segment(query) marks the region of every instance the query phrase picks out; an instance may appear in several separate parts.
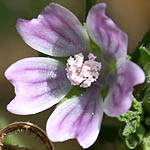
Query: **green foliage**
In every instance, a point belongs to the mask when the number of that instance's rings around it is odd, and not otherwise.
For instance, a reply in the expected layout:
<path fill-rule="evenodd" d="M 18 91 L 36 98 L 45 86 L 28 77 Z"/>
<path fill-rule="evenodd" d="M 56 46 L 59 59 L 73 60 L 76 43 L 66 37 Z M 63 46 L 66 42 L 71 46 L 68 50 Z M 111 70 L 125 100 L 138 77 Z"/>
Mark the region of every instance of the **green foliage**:
<path fill-rule="evenodd" d="M 131 134 L 136 132 L 137 127 L 139 127 L 140 123 L 140 118 L 141 117 L 137 116 L 138 117 L 128 122 L 125 127 L 122 134 L 124 136 L 129 136 Z"/>
<path fill-rule="evenodd" d="M 135 88 L 134 95 L 135 93 L 136 98 L 133 97 L 132 108 L 128 112 L 124 114 L 117 118 L 120 120 L 120 121 L 125 123 L 125 126 L 122 132 L 122 134 L 125 140 L 126 146 L 127 144 L 128 149 L 135 149 L 146 150 L 150 150 L 150 31 L 148 31 L 145 35 L 142 40 L 137 47 L 134 52 L 131 56 L 131 60 L 135 62 L 140 65 L 143 69 L 145 73 L 146 77 L 145 83 Z"/>
<path fill-rule="evenodd" d="M 137 129 L 135 130 L 136 132 L 125 137 L 125 142 L 128 148 L 131 149 L 136 149 L 134 148 L 138 149 L 136 148 L 139 144 L 143 144 L 143 142 L 145 134 L 145 129 L 143 125 L 139 123 L 138 125 L 140 126 L 135 128 Z"/>
<path fill-rule="evenodd" d="M 143 106 L 145 113 L 150 114 L 150 88 L 147 88 L 143 99 Z"/>
<path fill-rule="evenodd" d="M 142 148 L 140 149 L 145 150 L 150 150 L 150 132 L 147 132 L 143 140 Z"/>
<path fill-rule="evenodd" d="M 132 134 L 130 135 L 129 136 L 125 138 L 125 142 L 128 148 L 131 149 L 135 149 L 135 148 L 138 144 L 138 140 L 136 136 L 137 135 Z"/>
<path fill-rule="evenodd" d="M 142 115 L 142 102 L 138 102 L 133 96 L 132 99 L 132 108 L 131 112 L 130 110 L 126 113 L 118 117 L 118 119 L 122 122 L 128 123 L 130 121 L 134 119 L 138 118 L 139 115 Z"/>
<path fill-rule="evenodd" d="M 135 62 L 136 63 L 141 66 L 141 67 L 144 71 L 146 76 L 146 81 L 143 85 L 137 86 L 134 92 L 134 94 L 139 101 L 143 100 L 144 94 L 146 90 L 147 87 L 150 87 L 150 59 L 150 29 L 144 36 L 142 40 L 139 43 L 137 47 L 134 52 L 133 52 L 131 56 L 131 60 Z"/>
<path fill-rule="evenodd" d="M 123 130 L 122 134 L 125 138 L 125 142 L 128 148 L 130 149 L 134 149 L 137 145 L 141 143 L 144 137 L 145 131 L 145 130 L 142 123 L 141 123 L 143 120 L 143 115 L 142 102 L 138 102 L 133 96 L 132 101 L 133 99 L 132 106 L 132 110 L 131 110 L 117 118 L 122 122 L 125 122 L 126 124 Z"/>
<path fill-rule="evenodd" d="M 144 111 L 146 114 L 150 114 L 150 30 L 149 33 L 148 31 L 143 39 L 144 43 L 142 44 L 141 42 L 142 47 L 141 45 L 139 48 L 140 55 L 138 63 L 141 65 L 145 73 L 146 78 L 145 82 L 143 86 L 143 92 L 144 94 L 142 95 L 143 107 Z"/>
<path fill-rule="evenodd" d="M 145 81 L 146 87 L 150 87 L 150 62 L 146 63 L 148 64 L 145 64 L 143 69 L 145 73 L 146 77 L 146 83 Z"/>
<path fill-rule="evenodd" d="M 139 61 L 143 67 L 149 62 L 150 62 L 150 51 L 144 47 L 142 46 L 140 47 L 139 48 L 140 56 Z"/>
<path fill-rule="evenodd" d="M 143 143 L 142 142 L 144 138 L 145 132 L 146 131 L 143 125 L 144 124 L 139 124 L 141 125 L 137 128 L 136 132 L 137 138 L 138 136 L 139 143 Z"/>
<path fill-rule="evenodd" d="M 137 63 L 138 63 L 140 57 L 140 53 L 139 49 L 141 46 L 146 48 L 149 49 L 150 49 L 150 29 L 144 36 L 143 38 L 139 43 L 135 50 L 132 54 L 131 57 L 132 59 L 131 60 Z"/>

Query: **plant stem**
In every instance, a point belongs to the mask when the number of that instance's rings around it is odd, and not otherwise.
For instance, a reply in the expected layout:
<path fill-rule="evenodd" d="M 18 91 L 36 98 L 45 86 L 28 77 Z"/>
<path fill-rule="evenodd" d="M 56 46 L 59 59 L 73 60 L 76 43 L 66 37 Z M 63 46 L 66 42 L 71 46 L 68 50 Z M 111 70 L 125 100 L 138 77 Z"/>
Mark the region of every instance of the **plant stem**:
<path fill-rule="evenodd" d="M 86 19 L 86 18 L 91 7 L 96 4 L 96 0 L 86 0 L 86 2 L 85 6 L 86 4 L 85 9 L 85 21 Z"/>

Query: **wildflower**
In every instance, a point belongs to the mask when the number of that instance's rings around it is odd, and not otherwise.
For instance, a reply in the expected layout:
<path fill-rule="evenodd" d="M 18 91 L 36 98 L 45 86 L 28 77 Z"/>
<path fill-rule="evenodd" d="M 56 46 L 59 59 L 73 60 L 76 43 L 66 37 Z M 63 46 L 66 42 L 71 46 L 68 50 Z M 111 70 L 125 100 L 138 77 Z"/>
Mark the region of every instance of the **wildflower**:
<path fill-rule="evenodd" d="M 126 60 L 127 54 L 127 35 L 118 28 L 109 17 L 105 15 L 106 4 L 100 3 L 94 6 L 89 12 L 86 23 L 87 24 L 88 34 L 76 17 L 67 9 L 55 3 L 50 3 L 38 17 L 29 21 L 27 20 L 19 19 L 17 23 L 17 29 L 25 42 L 38 51 L 51 56 L 62 57 L 68 57 L 66 65 L 53 58 L 45 58 L 40 57 L 26 58 L 19 61 L 10 66 L 5 73 L 7 79 L 11 81 L 15 88 L 16 97 L 8 104 L 7 108 L 10 112 L 21 115 L 25 115 L 34 114 L 45 110 L 58 103 L 63 98 L 64 98 L 73 86 L 79 86 L 87 91 L 77 97 L 71 98 L 58 105 L 48 120 L 46 129 L 49 138 L 53 141 L 64 141 L 75 137 L 83 148 L 87 148 L 95 142 L 99 134 L 103 113 L 113 117 L 118 116 L 126 112 L 130 107 L 132 102 L 131 98 L 133 90 L 133 86 L 144 82 L 145 76 L 139 66 L 129 60 Z M 90 46 L 90 41 L 89 37 L 102 49 L 96 57 Z"/>

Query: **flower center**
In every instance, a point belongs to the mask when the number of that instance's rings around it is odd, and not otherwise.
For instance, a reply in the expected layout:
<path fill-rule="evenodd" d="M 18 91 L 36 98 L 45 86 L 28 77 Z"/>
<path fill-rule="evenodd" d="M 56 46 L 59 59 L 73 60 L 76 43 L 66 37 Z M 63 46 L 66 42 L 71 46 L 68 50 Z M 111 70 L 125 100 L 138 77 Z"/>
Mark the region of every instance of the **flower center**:
<path fill-rule="evenodd" d="M 98 79 L 100 70 L 101 70 L 101 63 L 94 60 L 97 58 L 91 53 L 89 53 L 88 58 L 89 60 L 84 61 L 84 57 L 82 53 L 78 53 L 80 54 L 76 54 L 74 57 L 70 56 L 68 60 L 66 65 L 67 65 L 66 69 L 67 73 L 67 77 L 70 81 L 72 85 L 79 85 L 81 87 L 85 88 L 90 87 L 92 82 L 94 82 Z"/>

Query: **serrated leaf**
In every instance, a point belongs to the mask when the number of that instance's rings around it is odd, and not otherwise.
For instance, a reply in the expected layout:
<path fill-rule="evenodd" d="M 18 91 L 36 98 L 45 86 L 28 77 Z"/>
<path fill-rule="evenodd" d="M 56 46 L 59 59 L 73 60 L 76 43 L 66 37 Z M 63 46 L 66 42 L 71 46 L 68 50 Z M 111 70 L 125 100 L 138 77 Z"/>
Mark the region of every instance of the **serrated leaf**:
<path fill-rule="evenodd" d="M 137 145 L 141 144 L 143 141 L 145 133 L 145 129 L 143 125 L 141 124 L 140 123 L 138 128 L 137 126 L 136 132 L 129 135 L 125 138 L 125 142 L 128 148 L 131 149 L 135 149 Z"/>
<path fill-rule="evenodd" d="M 140 145 L 144 140 L 144 138 L 146 142 L 145 142 L 147 144 L 142 144 L 145 146 L 143 150 L 150 150 L 150 149 L 146 149 L 145 148 L 146 146 L 144 145 L 149 145 L 148 147 L 150 148 L 150 142 L 148 144 L 148 140 L 146 141 L 145 136 L 146 130 L 144 125 L 143 124 L 143 120 L 145 123 L 145 111 L 149 111 L 150 114 L 150 29 L 145 35 L 131 56 L 131 60 L 135 62 L 140 65 L 143 69 L 146 75 L 146 82 L 143 84 L 135 88 L 135 89 L 134 93 L 140 102 L 138 101 L 133 97 L 132 100 L 132 106 L 131 110 L 126 113 L 118 118 L 121 121 L 126 123 L 126 124 L 122 133 L 122 134 L 125 138 L 125 142 L 128 148 L 131 149 L 137 149 L 137 145 Z M 149 119 L 147 122 L 149 123 Z M 149 140 L 150 141 L 150 138 L 148 138 Z"/>
<path fill-rule="evenodd" d="M 132 59 L 130 59 L 140 65 L 143 69 L 146 75 L 146 79 L 144 83 L 144 84 L 136 86 L 135 88 L 134 95 L 139 99 L 137 100 L 142 100 L 144 95 L 145 89 L 148 85 L 149 87 L 150 85 L 148 82 L 150 82 L 150 29 L 145 35 L 144 37 L 137 47 L 135 51 L 132 56 Z M 135 55 L 134 53 L 138 53 L 138 56 L 136 56 L 137 54 Z"/>
<path fill-rule="evenodd" d="M 143 125 L 141 123 L 140 126 L 137 128 L 136 133 L 136 134 L 139 139 L 139 143 L 143 143 L 142 142 L 144 138 L 145 133 L 145 129 Z"/>
<path fill-rule="evenodd" d="M 150 150 L 150 132 L 147 132 L 145 137 L 144 137 L 142 146 L 142 150 Z"/>
<path fill-rule="evenodd" d="M 132 105 L 133 109 L 137 111 L 139 113 L 137 114 L 142 114 L 143 110 L 142 106 L 142 102 L 137 101 L 135 97 L 133 95 L 132 100 Z"/>
<path fill-rule="evenodd" d="M 129 121 L 137 119 L 142 113 L 143 111 L 142 106 L 142 102 L 138 102 L 133 96 L 132 98 L 132 110 L 130 110 L 124 114 L 118 117 L 118 119 L 122 122 L 128 123 Z"/>
<path fill-rule="evenodd" d="M 136 132 L 138 126 L 139 128 L 140 124 L 140 120 L 141 122 L 140 117 L 139 115 L 136 119 L 128 122 L 127 123 L 123 131 L 122 135 L 127 137 L 128 136 L 131 134 Z"/>
<path fill-rule="evenodd" d="M 134 134 L 131 135 L 125 138 L 125 142 L 128 148 L 131 149 L 135 149 L 138 144 L 138 139 L 136 135 Z"/>
<path fill-rule="evenodd" d="M 134 111 L 136 112 L 132 111 L 128 111 L 128 112 L 118 117 L 118 119 L 122 122 L 128 123 L 130 121 L 138 117 L 141 113 L 141 112 Z"/>
<path fill-rule="evenodd" d="M 144 137 L 145 131 L 144 127 L 142 126 L 141 121 L 143 121 L 143 113 L 142 102 L 137 101 L 133 96 L 132 99 L 132 106 L 131 110 L 130 110 L 126 113 L 122 115 L 118 118 L 119 120 L 126 123 L 126 124 L 123 130 L 122 134 L 125 138 L 125 142 L 128 148 L 130 149 L 134 149 L 137 145 L 141 143 Z"/>

